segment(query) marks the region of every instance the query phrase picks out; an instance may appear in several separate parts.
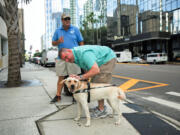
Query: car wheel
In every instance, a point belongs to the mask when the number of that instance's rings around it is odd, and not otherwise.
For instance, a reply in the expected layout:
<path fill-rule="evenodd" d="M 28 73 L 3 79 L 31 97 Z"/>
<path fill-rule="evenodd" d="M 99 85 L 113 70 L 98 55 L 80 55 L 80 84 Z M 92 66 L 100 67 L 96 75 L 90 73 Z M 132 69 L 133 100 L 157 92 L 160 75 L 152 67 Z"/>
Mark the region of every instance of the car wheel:
<path fill-rule="evenodd" d="M 156 64 L 156 60 L 155 61 L 154 59 L 153 64 Z"/>

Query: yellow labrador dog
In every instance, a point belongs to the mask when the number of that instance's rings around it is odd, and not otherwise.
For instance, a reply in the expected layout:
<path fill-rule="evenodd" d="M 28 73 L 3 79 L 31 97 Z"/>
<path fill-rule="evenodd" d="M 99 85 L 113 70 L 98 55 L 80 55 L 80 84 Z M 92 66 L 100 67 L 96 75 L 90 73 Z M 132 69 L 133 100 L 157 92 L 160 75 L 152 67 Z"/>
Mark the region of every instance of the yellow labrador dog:
<path fill-rule="evenodd" d="M 108 103 L 111 107 L 114 115 L 115 111 L 118 113 L 118 118 L 115 124 L 118 125 L 120 124 L 121 114 L 119 107 L 120 100 L 125 100 L 126 98 L 125 93 L 118 87 L 110 85 L 112 84 L 94 83 L 90 83 L 90 88 L 91 86 L 90 93 L 90 97 L 91 101 L 97 100 L 106 99 Z M 87 120 L 85 126 L 90 126 L 90 114 L 87 99 L 88 99 L 88 95 L 87 92 L 78 92 L 84 90 L 85 90 L 88 88 L 87 83 L 86 81 L 80 81 L 77 79 L 72 77 L 68 77 L 68 78 L 62 81 L 61 83 L 65 83 L 67 86 L 70 92 L 72 92 L 75 99 L 77 101 L 78 109 L 77 117 L 73 120 L 77 121 L 80 119 L 82 108 L 83 106 Z"/>

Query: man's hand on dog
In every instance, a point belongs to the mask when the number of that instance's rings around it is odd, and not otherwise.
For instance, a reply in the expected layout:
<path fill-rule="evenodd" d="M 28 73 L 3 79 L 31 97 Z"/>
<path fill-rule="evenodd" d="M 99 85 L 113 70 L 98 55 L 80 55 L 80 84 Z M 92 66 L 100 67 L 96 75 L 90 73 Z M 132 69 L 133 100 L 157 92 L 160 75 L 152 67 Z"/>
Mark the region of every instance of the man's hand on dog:
<path fill-rule="evenodd" d="M 69 76 L 75 78 L 77 78 L 75 79 L 82 80 L 82 79 L 80 76 L 73 74 Z"/>

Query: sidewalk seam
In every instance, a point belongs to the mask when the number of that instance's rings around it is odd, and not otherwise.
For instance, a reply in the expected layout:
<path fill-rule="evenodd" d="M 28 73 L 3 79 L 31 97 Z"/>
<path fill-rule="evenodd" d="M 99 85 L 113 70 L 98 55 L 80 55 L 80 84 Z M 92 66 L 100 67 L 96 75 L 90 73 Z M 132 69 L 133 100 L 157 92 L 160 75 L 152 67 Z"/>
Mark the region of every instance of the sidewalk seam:
<path fill-rule="evenodd" d="M 70 106 L 73 105 L 72 103 L 71 105 L 69 105 L 61 109 L 59 107 L 58 108 L 56 104 L 56 106 L 58 110 L 46 115 L 39 119 L 35 121 L 36 126 L 40 135 L 44 135 L 42 133 L 41 126 L 40 122 L 44 121 L 42 120 L 50 116 L 51 115 L 52 115 L 60 111 L 65 109 Z"/>

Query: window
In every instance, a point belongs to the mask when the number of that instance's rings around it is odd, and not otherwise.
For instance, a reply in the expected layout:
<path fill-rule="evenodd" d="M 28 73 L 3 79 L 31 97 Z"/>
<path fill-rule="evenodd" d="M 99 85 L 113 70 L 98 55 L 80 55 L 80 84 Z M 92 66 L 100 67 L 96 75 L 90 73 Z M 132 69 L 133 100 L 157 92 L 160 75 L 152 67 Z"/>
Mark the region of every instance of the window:
<path fill-rule="evenodd" d="M 4 56 L 7 55 L 8 51 L 8 43 L 7 39 L 5 39 L 1 37 L 1 52 L 2 54 L 0 55 Z"/>
<path fill-rule="evenodd" d="M 116 54 L 117 57 L 120 57 L 121 54 Z"/>
<path fill-rule="evenodd" d="M 180 0 L 178 0 L 177 3 L 177 8 L 180 8 Z"/>
<path fill-rule="evenodd" d="M 177 1 L 175 0 L 173 1 L 172 2 L 172 10 L 176 9 L 177 7 Z"/>
<path fill-rule="evenodd" d="M 167 3 L 169 4 L 166 4 L 166 11 L 171 11 L 171 3 Z"/>

